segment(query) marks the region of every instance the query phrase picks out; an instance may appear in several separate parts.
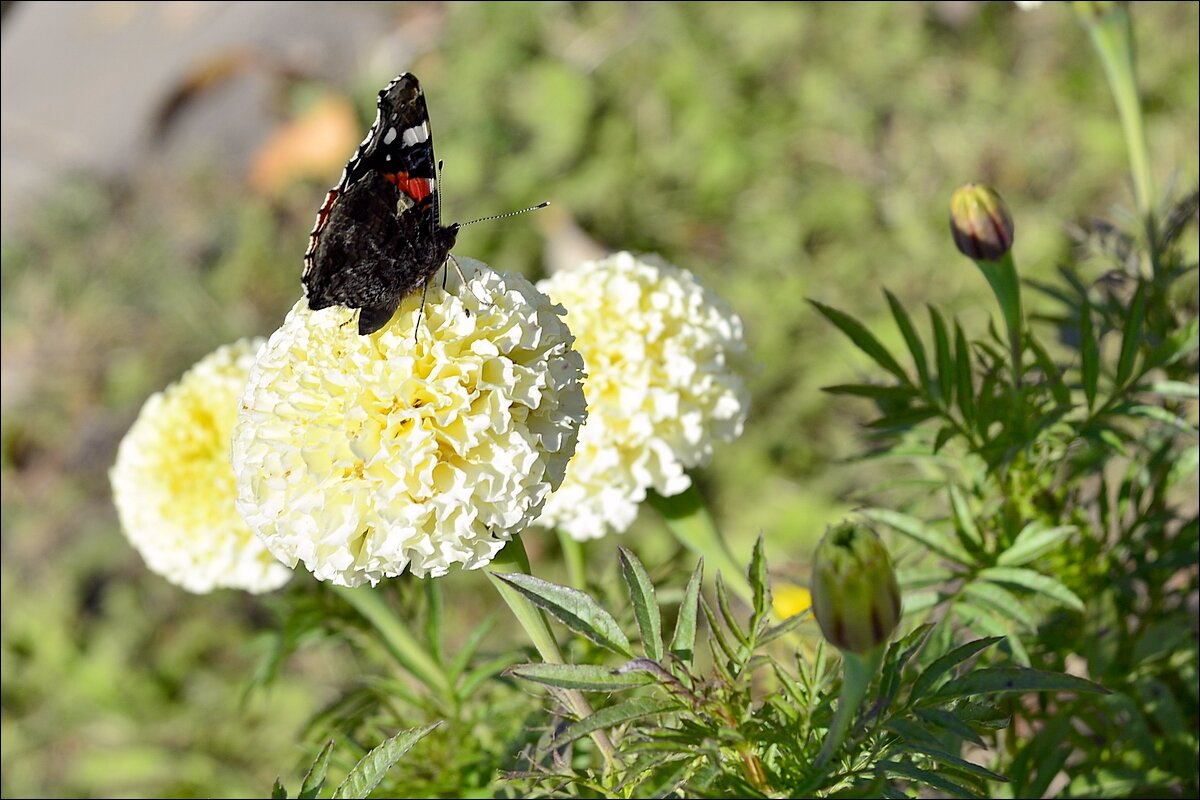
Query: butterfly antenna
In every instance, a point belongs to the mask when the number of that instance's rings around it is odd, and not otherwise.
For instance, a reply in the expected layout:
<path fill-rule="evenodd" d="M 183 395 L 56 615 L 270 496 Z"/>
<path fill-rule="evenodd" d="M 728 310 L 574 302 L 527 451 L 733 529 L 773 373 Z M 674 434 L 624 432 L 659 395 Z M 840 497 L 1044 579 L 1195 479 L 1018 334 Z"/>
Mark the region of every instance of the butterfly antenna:
<path fill-rule="evenodd" d="M 549 201 L 543 201 L 542 203 L 523 209 L 506 213 L 489 216 L 477 219 L 464 223 L 460 223 L 460 227 L 481 222 L 501 219 L 544 208 L 550 205 Z"/>

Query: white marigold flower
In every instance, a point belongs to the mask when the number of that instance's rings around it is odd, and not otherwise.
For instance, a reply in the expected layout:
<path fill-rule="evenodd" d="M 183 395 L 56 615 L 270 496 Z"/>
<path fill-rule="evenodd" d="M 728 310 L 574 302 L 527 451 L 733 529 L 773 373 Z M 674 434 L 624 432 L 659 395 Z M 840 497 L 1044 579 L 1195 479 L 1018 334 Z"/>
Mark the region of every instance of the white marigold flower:
<path fill-rule="evenodd" d="M 198 362 L 176 383 L 149 398 L 121 444 L 110 476 L 114 498 L 124 533 L 151 570 L 191 592 L 206 593 L 216 588 L 235 588 L 257 593 L 279 589 L 292 575 L 291 571 L 276 560 L 240 517 L 235 506 L 236 490 L 230 459 L 230 445 L 240 397 L 262 338 L 225 345 Z"/>
<path fill-rule="evenodd" d="M 508 540 L 538 516 L 549 493 L 561 483 L 586 413 L 581 383 L 583 363 L 559 308 L 521 276 L 497 273 L 479 262 L 459 258 L 469 277 L 467 286 L 448 292 L 431 283 L 423 308 L 420 295 L 407 299 L 387 326 L 371 336 L 359 336 L 353 314 L 340 306 L 313 312 L 301 299 L 261 352 L 248 381 L 234 435 L 233 452 L 240 513 L 279 559 L 292 566 L 299 560 L 319 579 L 350 587 L 398 575 L 406 569 L 418 576 L 440 576 L 456 563 L 470 570 L 486 565 Z"/>
<path fill-rule="evenodd" d="M 585 540 L 628 529 L 649 487 L 668 497 L 691 486 L 685 470 L 709 462 L 715 441 L 728 441 L 740 436 L 748 409 L 748 393 L 743 379 L 734 371 L 732 361 L 745 350 L 742 321 L 719 297 L 704 288 L 691 273 L 654 258 L 621 253 L 559 272 L 538 286 L 565 308 L 588 374 L 585 386 L 589 415 L 562 487 L 550 497 L 538 525 L 560 527 L 575 539 Z"/>

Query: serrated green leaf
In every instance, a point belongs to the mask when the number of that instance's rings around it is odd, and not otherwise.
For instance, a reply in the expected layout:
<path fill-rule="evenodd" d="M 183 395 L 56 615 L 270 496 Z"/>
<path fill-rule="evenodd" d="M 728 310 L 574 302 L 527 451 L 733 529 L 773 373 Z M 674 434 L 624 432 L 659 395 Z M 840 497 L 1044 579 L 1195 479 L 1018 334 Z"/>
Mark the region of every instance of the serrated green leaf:
<path fill-rule="evenodd" d="M 938 702 L 961 697 L 1007 693 L 1020 693 L 1050 691 L 1066 691 L 1088 693 L 1109 694 L 1109 690 L 1093 682 L 1067 674 L 1019 667 L 991 667 L 977 670 L 951 680 L 939 689 L 933 697 Z"/>
<path fill-rule="evenodd" d="M 953 392 L 956 381 L 954 363 L 951 353 L 950 342 L 945 322 L 941 314 L 934 306 L 930 305 L 928 309 L 934 335 L 937 372 L 937 386 L 939 397 L 946 408 L 951 408 L 953 401 Z"/>
<path fill-rule="evenodd" d="M 671 653 L 689 665 L 693 662 L 697 624 L 699 592 L 703 574 L 704 559 L 700 559 L 688 582 L 680 606 L 671 645 Z"/>
<path fill-rule="evenodd" d="M 808 300 L 818 311 L 837 327 L 861 350 L 903 383 L 909 383 L 908 376 L 887 349 L 859 322 L 845 313 L 814 300 Z"/>
<path fill-rule="evenodd" d="M 271 794 L 272 800 L 287 800 L 288 796 L 287 790 L 278 778 L 277 778 L 273 786 Z"/>
<path fill-rule="evenodd" d="M 330 757 L 334 746 L 334 740 L 329 740 L 322 749 L 309 768 L 303 780 L 297 796 L 298 800 L 311 800 L 318 797 L 318 794 L 323 787 L 326 779 Z"/>
<path fill-rule="evenodd" d="M 615 619 L 591 597 L 576 589 L 559 585 L 522 573 L 491 573 L 497 578 L 510 586 L 556 618 L 570 629 L 586 637 L 600 646 L 630 658 L 634 657 L 630 642 Z"/>
<path fill-rule="evenodd" d="M 764 537 L 760 534 L 757 539 L 753 550 L 751 562 L 748 571 L 748 577 L 752 591 L 752 604 L 756 620 L 762 618 L 769 608 L 768 596 L 769 592 L 767 561 L 765 555 Z"/>
<path fill-rule="evenodd" d="M 441 724 L 440 721 L 402 731 L 369 752 L 352 768 L 346 778 L 335 790 L 332 796 L 335 800 L 343 800 L 347 798 L 366 798 L 379 784 L 391 768 L 418 742 Z"/>
<path fill-rule="evenodd" d="M 749 646 L 749 639 L 747 633 L 742 630 L 733 612 L 722 575 L 718 573 L 715 579 L 715 585 L 719 608 L 726 628 L 733 633 L 742 646 Z"/>
<path fill-rule="evenodd" d="M 1052 549 L 1069 536 L 1077 531 L 1076 526 L 1061 526 L 1053 528 L 1042 528 L 1039 523 L 1030 523 L 1018 534 L 1012 546 L 998 556 L 997 563 L 1002 566 L 1019 566 L 1030 562 Z"/>
<path fill-rule="evenodd" d="M 897 298 L 889 291 L 885 289 L 885 294 L 895 321 L 903 336 L 913 359 L 921 385 L 928 386 L 930 378 L 925 350 L 923 344 L 914 327 L 910 317 Z"/>
<path fill-rule="evenodd" d="M 1085 293 L 1080 310 L 1080 354 L 1081 362 L 1080 366 L 1082 383 L 1089 411 L 1094 408 L 1098 389 L 1099 369 L 1099 349 L 1093 326 L 1091 304 L 1087 301 Z"/>
<path fill-rule="evenodd" d="M 559 748 L 597 731 L 606 730 L 624 723 L 680 709 L 678 702 L 671 700 L 648 697 L 638 697 L 603 708 L 587 717 L 570 725 L 555 737 L 551 744 L 551 748 Z"/>
<path fill-rule="evenodd" d="M 1023 567 L 997 566 L 980 571 L 979 576 L 989 581 L 1017 585 L 1046 596 L 1074 610 L 1082 612 L 1085 608 L 1081 599 L 1072 591 L 1056 579 Z"/>
<path fill-rule="evenodd" d="M 1036 623 L 1033 616 L 1011 592 L 999 585 L 985 581 L 972 581 L 963 587 L 964 599 L 969 599 L 973 604 L 983 606 L 1009 622 L 1019 626 L 1026 632 L 1036 629 Z"/>
<path fill-rule="evenodd" d="M 983 539 L 976 525 L 967 500 L 958 487 L 952 484 L 948 487 L 957 530 L 964 545 L 976 548 L 982 547 Z"/>
<path fill-rule="evenodd" d="M 1001 641 L 1004 637 L 989 637 L 968 642 L 937 658 L 918 676 L 911 690 L 911 696 L 918 699 L 927 694 L 941 678 L 958 666 L 977 654 Z"/>
<path fill-rule="evenodd" d="M 603 665 L 534 663 L 511 666 L 506 670 L 507 674 L 547 686 L 585 691 L 608 692 L 618 691 L 645 685 L 653 682 L 652 676 L 645 672 L 630 672 L 620 673 Z"/>
<path fill-rule="evenodd" d="M 619 546 L 620 569 L 631 600 L 646 656 L 651 659 L 657 661 L 663 657 L 662 628 L 661 617 L 653 584 L 642 562 L 624 546 Z"/>
<path fill-rule="evenodd" d="M 871 508 L 861 512 L 869 518 L 887 525 L 902 534 L 918 542 L 944 557 L 965 565 L 973 564 L 973 560 L 959 545 L 943 533 L 933 530 L 915 517 L 885 509 Z"/>
<path fill-rule="evenodd" d="M 1142 331 L 1146 305 L 1146 285 L 1140 282 L 1126 315 L 1125 326 L 1115 379 L 1116 387 L 1124 387 L 1133 372 L 1139 348 L 1141 343 Z"/>

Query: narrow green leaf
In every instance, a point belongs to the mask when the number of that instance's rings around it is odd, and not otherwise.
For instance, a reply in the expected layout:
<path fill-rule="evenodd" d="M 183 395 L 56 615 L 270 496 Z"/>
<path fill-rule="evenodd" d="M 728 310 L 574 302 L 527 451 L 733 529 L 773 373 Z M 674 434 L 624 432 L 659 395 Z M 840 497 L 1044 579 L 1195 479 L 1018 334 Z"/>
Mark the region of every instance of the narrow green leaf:
<path fill-rule="evenodd" d="M 956 381 L 954 362 L 951 356 L 950 343 L 945 322 L 941 314 L 933 305 L 928 306 L 934 336 L 937 368 L 937 387 L 940 398 L 945 407 L 950 408 L 953 402 L 953 391 Z"/>
<path fill-rule="evenodd" d="M 322 749 L 306 773 L 297 796 L 298 800 L 311 800 L 318 797 L 318 794 L 323 787 L 326 779 L 329 761 L 335 743 L 331 739 Z"/>
<path fill-rule="evenodd" d="M 818 311 L 843 332 L 856 346 L 903 383 L 909 383 L 908 376 L 887 349 L 859 322 L 845 313 L 814 300 L 808 300 Z"/>
<path fill-rule="evenodd" d="M 743 647 L 749 647 L 749 639 L 747 633 L 742 630 L 733 612 L 722 575 L 718 573 L 715 580 L 716 591 L 718 600 L 718 605 L 726 628 L 733 633 Z"/>
<path fill-rule="evenodd" d="M 1063 379 L 1062 372 L 1036 337 L 1030 334 L 1027 340 L 1038 364 L 1045 377 L 1046 382 L 1049 387 L 1056 404 L 1062 407 L 1071 407 L 1071 401 L 1070 390 Z"/>
<path fill-rule="evenodd" d="M 1094 408 L 1098 388 L 1099 370 L 1099 348 L 1093 327 L 1091 306 L 1084 295 L 1083 302 L 1080 308 L 1080 337 L 1081 377 L 1089 411 Z"/>
<path fill-rule="evenodd" d="M 335 790 L 332 796 L 335 800 L 342 800 L 346 798 L 366 798 L 379 784 L 391 768 L 419 741 L 440 725 L 440 721 L 402 731 L 369 752 L 352 768 L 346 778 Z"/>
<path fill-rule="evenodd" d="M 447 670 L 451 682 L 455 681 L 467 667 L 476 652 L 494 625 L 496 618 L 494 614 L 487 617 L 472 629 L 464 643 L 459 647 Z"/>
<path fill-rule="evenodd" d="M 811 609 L 807 609 L 792 616 L 780 623 L 770 627 L 757 638 L 757 645 L 761 647 L 773 641 L 794 631 L 811 618 Z"/>
<path fill-rule="evenodd" d="M 912 428 L 920 423 L 939 415 L 938 409 L 927 406 L 917 406 L 890 413 L 868 423 L 869 428 L 880 431 L 904 431 Z"/>
<path fill-rule="evenodd" d="M 1160 422 L 1186 433 L 1196 435 L 1197 429 L 1185 419 L 1176 415 L 1164 408 L 1142 404 L 1127 404 L 1120 407 L 1120 412 L 1135 416 L 1139 416 Z"/>
<path fill-rule="evenodd" d="M 552 615 L 569 628 L 605 648 L 633 659 L 634 655 L 628 639 L 614 618 L 592 598 L 579 590 L 562 586 L 523 573 L 491 573 L 498 579 L 504 582 Z"/>
<path fill-rule="evenodd" d="M 955 368 L 957 383 L 956 388 L 959 408 L 965 421 L 969 424 L 975 418 L 975 393 L 973 383 L 973 366 L 970 348 L 964 333 L 959 323 L 955 319 Z"/>
<path fill-rule="evenodd" d="M 928 725 L 942 729 L 961 740 L 970 742 L 980 747 L 986 746 L 984 740 L 965 722 L 952 712 L 941 708 L 923 708 L 915 710 L 916 716 Z"/>
<path fill-rule="evenodd" d="M 1042 528 L 1039 523 L 1031 522 L 1017 534 L 1012 546 L 998 556 L 997 563 L 1002 566 L 1019 566 L 1030 562 L 1056 547 L 1069 536 L 1077 531 L 1076 526 L 1061 526 L 1053 528 Z"/>
<path fill-rule="evenodd" d="M 1178 397 L 1182 397 L 1190 399 L 1200 399 L 1200 386 L 1181 381 L 1167 380 L 1152 383 L 1150 387 L 1150 391 L 1165 396 Z"/>
<path fill-rule="evenodd" d="M 551 748 L 559 748 L 597 731 L 606 730 L 624 723 L 680 709 L 679 703 L 671 700 L 647 697 L 640 697 L 624 701 L 604 708 L 570 725 L 556 736 L 551 743 Z"/>
<path fill-rule="evenodd" d="M 822 387 L 822 391 L 831 394 L 861 397 L 869 399 L 896 402 L 907 402 L 918 395 L 910 388 L 902 386 L 889 386 L 874 384 L 839 384 Z"/>
<path fill-rule="evenodd" d="M 661 616 L 652 582 L 642 562 L 627 548 L 619 546 L 619 557 L 621 573 L 627 588 L 641 635 L 643 647 L 647 658 L 657 661 L 663 657 L 662 629 Z"/>
<path fill-rule="evenodd" d="M 1015 667 L 992 667 L 977 670 L 951 680 L 934 695 L 933 699 L 943 702 L 952 698 L 1017 692 L 1021 693 L 1051 691 L 1066 691 L 1088 693 L 1109 694 L 1109 690 L 1093 682 L 1067 674 L 1040 670 Z"/>
<path fill-rule="evenodd" d="M 959 488 L 951 483 L 949 490 L 956 526 L 964 545 L 975 548 L 981 548 L 983 544 L 983 539 L 976 525 L 967 500 Z"/>
<path fill-rule="evenodd" d="M 920 744 L 907 743 L 904 749 L 927 757 L 942 765 L 955 768 L 982 780 L 1008 783 L 1007 778 L 972 762 L 938 748 Z"/>
<path fill-rule="evenodd" d="M 756 620 L 761 619 L 767 612 L 770 606 L 767 561 L 765 555 L 764 536 L 760 532 L 754 547 L 748 573 L 748 577 L 752 591 L 752 604 Z"/>
<path fill-rule="evenodd" d="M 1018 632 L 1017 627 L 1012 621 L 990 606 L 968 601 L 954 604 L 952 608 L 953 613 L 961 618 L 967 629 L 981 636 L 1002 636 L 1011 651 L 1013 660 L 1021 666 L 1027 667 L 1031 665 L 1031 660 Z"/>
<path fill-rule="evenodd" d="M 679 610 L 671 646 L 671 652 L 687 664 L 693 664 L 694 652 L 697 624 L 699 592 L 703 574 L 703 559 L 700 559 L 687 584 Z"/>
<path fill-rule="evenodd" d="M 422 581 L 426 598 L 426 611 L 424 631 L 427 650 L 440 666 L 443 662 L 444 655 L 442 639 L 443 613 L 443 600 L 442 581 Z"/>
<path fill-rule="evenodd" d="M 612 692 L 644 685 L 654 682 L 652 676 L 646 672 L 631 672 L 619 673 L 609 667 L 597 665 L 556 664 L 546 663 L 529 663 L 511 666 L 506 673 L 520 678 L 551 687 L 600 692 Z"/>
<path fill-rule="evenodd" d="M 278 778 L 277 778 L 273 786 L 271 794 L 272 800 L 287 800 L 288 796 L 287 790 Z"/>
<path fill-rule="evenodd" d="M 1050 598 L 1061 604 L 1080 612 L 1085 608 L 1081 599 L 1072 591 L 1056 579 L 1023 567 L 998 566 L 985 569 L 978 573 L 980 577 L 993 582 L 1012 584 L 1026 588 Z"/>
<path fill-rule="evenodd" d="M 457 692 L 459 698 L 470 698 L 481 685 L 501 674 L 524 657 L 522 653 L 515 651 L 508 651 L 488 659 L 472 669 L 463 676 Z"/>
<path fill-rule="evenodd" d="M 1037 626 L 1033 615 L 1022 604 L 1019 599 L 1006 589 L 996 584 L 985 581 L 971 581 L 963 587 L 963 595 L 975 604 L 990 610 L 1009 622 L 1017 625 L 1026 632 L 1034 630 Z"/>
<path fill-rule="evenodd" d="M 923 344 L 914 327 L 910 317 L 897 298 L 889 291 L 885 289 L 885 293 L 895 321 L 903 336 L 913 359 L 920 381 L 921 385 L 929 386 L 929 374 L 926 354 Z"/>
<path fill-rule="evenodd" d="M 958 666 L 977 654 L 1001 641 L 1003 637 L 990 637 L 972 641 L 962 645 L 936 659 L 918 676 L 911 689 L 911 697 L 919 699 L 924 697 L 942 677 Z"/>
<path fill-rule="evenodd" d="M 920 783 L 930 788 L 939 790 L 952 797 L 963 798 L 978 798 L 983 796 L 935 773 L 924 770 L 904 762 L 885 761 L 878 764 L 876 768 L 880 773 L 889 773 L 897 777 Z"/>
<path fill-rule="evenodd" d="M 914 517 L 886 509 L 872 508 L 861 512 L 869 518 L 887 525 L 902 534 L 914 540 L 946 558 L 964 565 L 971 565 L 974 561 L 959 545 L 943 533 L 934 530 Z"/>
<path fill-rule="evenodd" d="M 1133 372 L 1142 337 L 1142 328 L 1145 314 L 1146 300 L 1146 287 L 1145 283 L 1140 283 L 1132 300 L 1126 316 L 1125 327 L 1115 379 L 1115 386 L 1123 388 Z"/>

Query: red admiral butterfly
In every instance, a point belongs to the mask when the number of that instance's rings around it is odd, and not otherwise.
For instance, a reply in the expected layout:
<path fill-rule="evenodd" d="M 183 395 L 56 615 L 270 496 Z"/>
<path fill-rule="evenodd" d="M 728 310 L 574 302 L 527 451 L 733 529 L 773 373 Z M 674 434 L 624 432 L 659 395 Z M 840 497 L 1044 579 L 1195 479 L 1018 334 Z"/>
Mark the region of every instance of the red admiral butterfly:
<path fill-rule="evenodd" d="M 317 310 L 336 305 L 359 309 L 359 334 L 375 333 L 391 319 L 403 299 L 420 288 L 445 264 L 461 225 L 442 226 L 431 133 L 425 99 L 416 77 L 405 72 L 379 92 L 377 119 L 345 168 L 339 183 L 327 193 L 310 236 L 302 279 L 310 309 Z"/>

